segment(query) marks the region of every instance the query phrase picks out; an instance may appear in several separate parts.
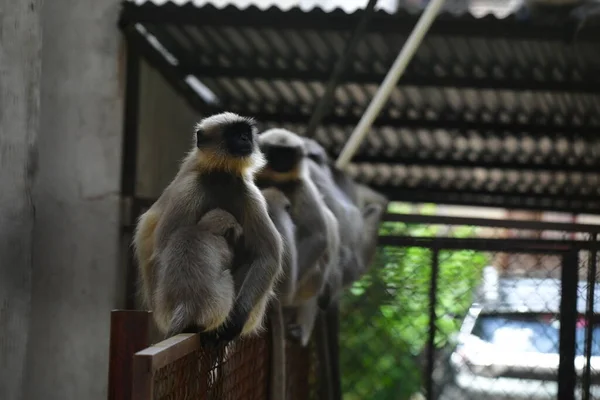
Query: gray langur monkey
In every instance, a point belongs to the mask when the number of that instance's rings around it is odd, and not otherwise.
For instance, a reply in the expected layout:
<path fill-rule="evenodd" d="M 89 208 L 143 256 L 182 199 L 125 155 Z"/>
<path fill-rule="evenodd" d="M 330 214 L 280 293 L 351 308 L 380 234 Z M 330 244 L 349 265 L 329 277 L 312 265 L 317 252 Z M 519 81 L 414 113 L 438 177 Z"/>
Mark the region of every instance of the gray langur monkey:
<path fill-rule="evenodd" d="M 331 178 L 337 188 L 336 197 L 350 202 L 355 205 L 362 218 L 360 243 L 358 254 L 359 258 L 358 262 L 343 269 L 342 288 L 347 287 L 360 278 L 373 262 L 377 247 L 379 226 L 389 202 L 386 197 L 367 186 L 356 182 L 344 172 L 335 167 L 329 159 L 324 148 L 313 139 L 305 138 L 308 157 L 326 171 L 326 175 Z M 336 208 L 329 203 L 330 207 Z M 321 191 L 326 190 L 319 187 Z M 342 219 L 338 216 L 340 223 Z"/>
<path fill-rule="evenodd" d="M 323 211 L 327 222 L 326 224 L 327 232 L 329 257 L 322 260 L 322 264 L 319 269 L 315 269 L 309 273 L 307 277 L 298 283 L 293 306 L 295 306 L 295 323 L 296 329 L 292 328 L 291 332 L 293 336 L 300 339 L 302 346 L 306 346 L 310 339 L 319 310 L 319 299 L 328 298 L 329 290 L 326 285 L 331 284 L 336 288 L 342 279 L 342 275 L 339 268 L 339 255 L 340 241 L 338 221 L 332 211 L 325 205 Z"/>
<path fill-rule="evenodd" d="M 307 162 L 310 176 L 317 188 L 323 195 L 325 203 L 335 216 L 339 224 L 340 249 L 339 258 L 339 264 L 330 274 L 324 290 L 319 299 L 319 306 L 323 309 L 328 308 L 330 302 L 334 300 L 341 292 L 343 288 L 343 275 L 354 275 L 365 269 L 361 250 L 363 242 L 363 220 L 361 212 L 348 196 L 336 185 L 329 164 L 329 158 L 324 148 L 312 138 L 303 138 L 306 146 L 308 158 Z"/>
<path fill-rule="evenodd" d="M 298 282 L 297 253 L 295 235 L 296 231 L 291 215 L 291 202 L 282 191 L 273 186 L 262 190 L 265 198 L 270 216 L 282 238 L 284 246 L 284 253 L 282 261 L 283 276 L 278 285 L 276 291 L 278 301 L 274 301 L 271 311 L 271 324 L 276 328 L 283 323 L 282 307 L 286 308 L 286 316 L 293 318 L 292 328 L 290 330 L 291 335 L 305 346 L 309 341 L 314 325 L 318 310 L 314 294 L 315 288 L 310 284 L 319 285 L 321 270 L 317 270 L 305 278 L 302 285 L 298 291 L 296 286 Z M 280 329 L 273 329 L 273 358 L 282 358 L 281 349 L 285 342 L 285 336 Z M 331 213 L 326 210 L 325 215 L 328 226 L 335 227 L 336 221 Z M 285 378 L 285 370 L 275 373 L 277 378 L 274 382 L 279 382 Z M 338 246 L 337 238 L 333 232 L 327 235 L 334 240 L 329 245 Z M 302 298 L 304 293 L 307 298 Z M 334 273 L 330 270 L 330 276 Z"/>
<path fill-rule="evenodd" d="M 295 240 L 296 228 L 291 216 L 291 203 L 284 193 L 274 187 L 270 187 L 262 190 L 262 193 L 266 201 L 269 215 L 275 226 L 281 236 L 283 244 L 282 268 L 283 272 L 282 277 L 277 286 L 276 293 L 280 303 L 285 306 L 292 304 L 296 289 L 296 283 L 298 278 L 297 257 L 297 252 Z"/>
<path fill-rule="evenodd" d="M 157 293 L 159 270 L 168 269 L 167 274 L 185 274 L 185 270 L 172 269 L 173 264 L 193 263 L 199 267 L 194 270 L 197 279 L 206 279 L 205 285 L 211 288 L 195 307 L 202 311 L 203 319 L 185 330 L 189 331 L 217 333 L 218 339 L 229 341 L 240 335 L 251 334 L 261 329 L 268 301 L 273 294 L 273 288 L 281 272 L 282 240 L 268 214 L 265 200 L 254 182 L 254 175 L 266 162 L 256 143 L 257 132 L 253 120 L 230 113 L 222 113 L 203 119 L 197 126 L 195 132 L 195 145 L 181 164 L 179 172 L 148 211 L 140 217 L 134 237 L 135 254 L 139 265 L 143 297 L 148 308 L 155 310 L 163 306 Z M 215 254 L 182 248 L 182 244 L 196 242 L 216 228 L 200 222 L 211 210 L 220 209 L 230 214 L 241 225 L 242 236 L 234 249 L 232 265 L 229 269 L 234 287 L 233 294 L 228 280 L 215 280 L 214 260 L 206 258 Z M 174 333 L 168 313 L 154 313 L 157 324 L 165 332 Z M 223 297 L 232 296 L 232 305 L 229 314 L 225 306 L 217 307 Z M 187 301 L 186 298 L 175 299 L 174 303 Z"/>
<path fill-rule="evenodd" d="M 363 218 L 363 234 L 362 257 L 365 269 L 356 276 L 344 276 L 344 284 L 348 284 L 359 278 L 372 264 L 376 253 L 379 235 L 379 229 L 383 216 L 387 210 L 389 201 L 385 196 L 372 189 L 366 185 L 358 183 L 354 183 L 358 207 L 361 211 Z"/>
<path fill-rule="evenodd" d="M 311 179 L 307 169 L 305 144 L 297 134 L 283 129 L 271 129 L 260 134 L 258 139 L 260 147 L 267 159 L 267 165 L 257 175 L 257 185 L 263 188 L 274 187 L 282 191 L 291 202 L 290 214 L 296 228 L 295 241 L 297 253 L 297 278 L 294 299 L 291 305 L 296 311 L 296 322 L 300 327 L 303 344 L 308 343 L 318 308 L 316 303 L 318 295 L 322 292 L 333 266 L 337 265 L 339 253 L 339 238 L 338 221 L 329 209 Z"/>

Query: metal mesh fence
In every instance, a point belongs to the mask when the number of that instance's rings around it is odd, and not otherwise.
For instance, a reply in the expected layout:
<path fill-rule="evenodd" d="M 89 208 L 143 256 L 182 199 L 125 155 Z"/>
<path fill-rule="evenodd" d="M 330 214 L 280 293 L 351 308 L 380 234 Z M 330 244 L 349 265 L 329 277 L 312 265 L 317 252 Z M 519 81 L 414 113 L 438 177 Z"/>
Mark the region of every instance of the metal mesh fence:
<path fill-rule="evenodd" d="M 440 400 L 499 399 L 559 399 L 559 361 L 565 348 L 561 348 L 562 315 L 563 268 L 577 268 L 576 298 L 573 302 L 574 360 L 577 381 L 575 392 L 578 399 L 600 399 L 600 371 L 597 364 L 600 359 L 600 292 L 588 289 L 597 279 L 588 249 L 576 249 L 580 267 L 565 266 L 563 248 L 544 244 L 551 240 L 564 241 L 587 238 L 584 234 L 560 232 L 524 231 L 516 232 L 503 229 L 456 226 L 412 225 L 395 222 L 381 228 L 384 235 L 428 238 L 432 240 L 419 246 L 383 246 L 379 250 L 375 266 L 363 279 L 355 284 L 343 299 L 340 337 L 343 399 L 415 399 L 424 398 Z M 502 249 L 493 239 L 523 239 L 522 247 Z M 482 240 L 471 250 L 472 238 L 490 239 L 489 249 Z M 453 248 L 445 250 L 442 238 L 454 238 Z M 596 303 L 591 313 L 589 299 Z M 537 248 L 529 248 L 534 240 Z"/>
<path fill-rule="evenodd" d="M 318 398 L 318 386 L 319 382 L 318 365 L 318 358 L 315 343 L 313 339 L 306 348 L 293 341 L 286 341 L 286 400 L 312 400 Z"/>
<path fill-rule="evenodd" d="M 252 400 L 262 400 L 268 397 L 268 386 L 270 349 L 268 339 L 264 336 L 236 341 L 225 347 L 211 351 L 200 349 L 186 355 L 176 360 L 155 372 L 154 377 L 154 400 L 203 399 L 215 399 L 232 400 L 237 399 Z"/>

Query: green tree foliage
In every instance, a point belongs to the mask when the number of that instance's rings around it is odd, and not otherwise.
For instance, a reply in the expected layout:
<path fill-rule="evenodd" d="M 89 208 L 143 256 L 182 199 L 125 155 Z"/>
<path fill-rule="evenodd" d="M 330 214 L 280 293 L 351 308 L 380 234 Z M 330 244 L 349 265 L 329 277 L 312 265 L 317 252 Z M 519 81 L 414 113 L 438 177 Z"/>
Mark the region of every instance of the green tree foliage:
<path fill-rule="evenodd" d="M 413 247 L 407 248 L 383 247 L 378 250 L 376 262 L 371 271 L 352 287 L 342 300 L 340 335 L 340 357 L 344 400 L 398 400 L 409 399 L 413 394 L 421 389 L 423 365 L 419 358 L 427 344 L 429 317 L 429 298 L 432 252 L 426 248 Z M 474 290 L 480 279 L 482 268 L 487 265 L 488 259 L 485 253 L 468 250 L 456 251 L 442 251 L 439 255 L 439 272 L 436 310 L 437 314 L 435 344 L 437 349 L 444 348 L 451 336 L 459 330 L 462 319 L 472 302 Z M 379 234 L 424 237 L 435 237 L 442 227 L 425 225 L 409 225 L 401 223 L 383 223 Z M 455 227 L 443 234 L 455 237 L 472 237 L 475 233 L 473 227 Z M 422 213 L 434 213 L 434 206 L 421 208 Z"/>

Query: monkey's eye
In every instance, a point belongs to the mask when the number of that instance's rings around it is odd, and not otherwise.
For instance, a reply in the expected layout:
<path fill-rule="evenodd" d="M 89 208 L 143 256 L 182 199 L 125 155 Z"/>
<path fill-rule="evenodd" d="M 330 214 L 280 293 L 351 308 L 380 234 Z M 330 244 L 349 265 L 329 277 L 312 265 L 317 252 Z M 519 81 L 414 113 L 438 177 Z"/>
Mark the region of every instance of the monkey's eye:
<path fill-rule="evenodd" d="M 251 137 L 251 132 L 245 131 L 247 132 L 244 132 L 240 133 L 240 140 L 246 142 L 250 141 Z"/>
<path fill-rule="evenodd" d="M 290 203 L 286 203 L 284 207 L 286 212 L 290 212 L 291 210 L 291 205 Z"/>

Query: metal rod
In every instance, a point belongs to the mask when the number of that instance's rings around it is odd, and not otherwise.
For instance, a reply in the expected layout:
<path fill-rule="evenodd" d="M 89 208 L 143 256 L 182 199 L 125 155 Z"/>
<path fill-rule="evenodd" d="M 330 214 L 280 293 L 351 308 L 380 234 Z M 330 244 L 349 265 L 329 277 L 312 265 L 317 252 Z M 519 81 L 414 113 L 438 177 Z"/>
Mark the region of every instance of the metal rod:
<path fill-rule="evenodd" d="M 561 274 L 560 326 L 559 347 L 558 390 L 558 399 L 563 400 L 575 400 L 576 373 L 575 367 L 576 345 L 577 302 L 578 266 L 578 250 L 570 250 L 562 257 Z"/>
<path fill-rule="evenodd" d="M 600 225 L 569 223 L 519 220 L 462 217 L 444 216 L 434 216 L 414 214 L 395 214 L 389 213 L 384 215 L 383 220 L 384 221 L 420 224 L 455 225 L 467 225 L 481 227 L 490 227 L 529 230 L 553 231 L 592 233 L 600 233 Z"/>
<path fill-rule="evenodd" d="M 429 29 L 445 0 L 432 0 L 423 13 L 385 78 L 361 119 L 342 151 L 336 162 L 336 167 L 343 170 L 356 152 L 366 135 L 373 122 L 381 110 L 406 68 L 419 46 L 424 36 Z"/>
<path fill-rule="evenodd" d="M 126 243 L 121 244 L 126 247 L 127 257 L 126 279 L 125 286 L 125 305 L 127 309 L 136 309 L 137 291 L 137 279 L 138 275 L 134 249 L 131 245 L 133 238 L 132 234 L 135 228 L 135 223 L 132 221 L 136 221 L 142 213 L 142 209 L 138 202 L 133 201 L 129 203 L 130 211 L 129 216 L 132 228 L 129 232 L 125 231 L 121 232 L 125 235 L 121 236 L 126 238 Z"/>
<path fill-rule="evenodd" d="M 314 136 L 316 129 L 329 109 L 336 89 L 349 64 L 362 37 L 367 28 L 375 7 L 377 0 L 369 0 L 364 10 L 360 20 L 345 48 L 341 56 L 337 61 L 334 67 L 333 71 L 323 94 L 314 110 L 305 132 L 306 136 L 310 137 Z"/>
<path fill-rule="evenodd" d="M 436 322 L 437 320 L 436 308 L 439 270 L 439 250 L 435 247 L 432 251 L 431 277 L 431 281 L 429 293 L 429 326 L 427 348 L 426 354 L 427 358 L 426 362 L 425 381 L 426 399 L 431 400 L 435 399 L 433 390 L 434 383 L 433 378 L 435 347 Z"/>
<path fill-rule="evenodd" d="M 416 247 L 431 248 L 435 247 L 446 250 L 454 249 L 459 250 L 465 250 L 498 251 L 520 253 L 526 252 L 533 254 L 561 254 L 570 249 L 575 247 L 581 250 L 588 250 L 600 248 L 600 244 L 587 241 L 569 241 L 534 239 L 514 239 L 482 238 L 459 238 L 437 237 L 433 238 L 423 237 L 397 236 L 379 236 L 378 243 L 381 246 L 404 247 Z"/>
<path fill-rule="evenodd" d="M 138 139 L 139 121 L 141 68 L 140 55 L 135 47 L 135 44 L 130 42 L 127 46 L 126 55 L 126 70 L 125 74 L 126 80 L 124 108 L 124 119 L 122 145 L 121 188 L 121 195 L 124 201 L 122 206 L 130 208 L 123 213 L 129 218 L 136 218 L 136 208 L 132 200 L 136 194 L 137 168 Z M 136 270 L 132 246 L 126 246 L 127 258 L 125 295 L 127 309 L 135 309 L 136 277 Z M 122 220 L 122 224 L 132 224 L 134 220 Z"/>
<path fill-rule="evenodd" d="M 122 163 L 121 196 L 126 197 L 135 196 L 135 192 L 137 161 L 138 130 L 140 87 L 140 56 L 134 47 L 134 43 L 128 43 L 126 54 L 126 85 L 124 106 L 123 147 Z"/>
<path fill-rule="evenodd" d="M 591 371 L 592 341 L 593 337 L 593 329 L 595 325 L 594 315 L 595 290 L 597 270 L 597 250 L 591 250 L 590 253 L 587 284 L 588 284 L 587 293 L 586 315 L 585 342 L 584 352 L 586 360 L 582 378 L 583 400 L 590 400 Z M 599 234 L 590 234 L 590 240 L 594 242 L 598 242 Z"/>

